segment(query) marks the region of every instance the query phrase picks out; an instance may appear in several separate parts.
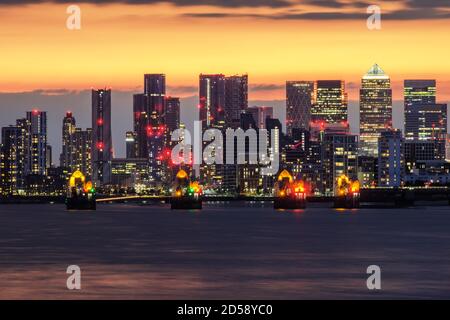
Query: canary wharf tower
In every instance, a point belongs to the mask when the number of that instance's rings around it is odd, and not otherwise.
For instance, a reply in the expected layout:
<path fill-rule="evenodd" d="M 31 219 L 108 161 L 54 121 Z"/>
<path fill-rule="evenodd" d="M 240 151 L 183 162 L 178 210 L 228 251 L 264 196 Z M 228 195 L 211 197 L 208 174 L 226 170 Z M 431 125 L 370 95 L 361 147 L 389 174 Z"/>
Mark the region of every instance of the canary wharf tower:
<path fill-rule="evenodd" d="M 392 128 L 392 91 L 389 76 L 385 74 L 383 70 L 375 63 L 371 68 L 362 78 L 362 83 L 360 91 L 360 150 L 361 154 L 369 156 L 378 156 L 378 140 L 382 132 Z"/>

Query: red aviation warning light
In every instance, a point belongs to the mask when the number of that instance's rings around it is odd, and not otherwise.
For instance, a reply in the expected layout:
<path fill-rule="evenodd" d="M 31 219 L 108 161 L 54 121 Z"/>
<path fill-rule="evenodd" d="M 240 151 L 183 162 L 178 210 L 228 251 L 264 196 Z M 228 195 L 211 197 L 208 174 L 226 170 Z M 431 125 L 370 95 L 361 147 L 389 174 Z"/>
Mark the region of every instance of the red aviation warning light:
<path fill-rule="evenodd" d="M 97 121 L 97 125 L 101 126 L 105 123 L 104 122 L 102 118 L 98 118 Z"/>
<path fill-rule="evenodd" d="M 104 143 L 100 141 L 98 142 L 97 143 L 97 149 L 102 150 L 104 149 Z"/>

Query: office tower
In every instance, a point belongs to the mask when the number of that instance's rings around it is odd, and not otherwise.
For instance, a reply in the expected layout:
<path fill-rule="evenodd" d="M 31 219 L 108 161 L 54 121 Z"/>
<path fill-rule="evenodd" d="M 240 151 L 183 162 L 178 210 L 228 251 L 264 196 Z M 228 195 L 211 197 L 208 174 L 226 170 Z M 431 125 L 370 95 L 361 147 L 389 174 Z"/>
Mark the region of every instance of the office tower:
<path fill-rule="evenodd" d="M 273 118 L 273 107 L 261 106 L 252 106 L 254 107 L 249 107 L 245 112 L 245 113 L 251 114 L 255 122 L 257 128 L 264 129 L 266 128 L 266 119 L 269 118 Z"/>
<path fill-rule="evenodd" d="M 129 131 L 127 132 L 126 133 L 125 141 L 126 143 L 126 158 L 129 159 L 135 158 L 137 157 L 136 140 L 136 136 L 135 132 Z"/>
<path fill-rule="evenodd" d="M 423 105 L 414 105 L 410 106 L 407 113 L 405 113 L 406 120 L 405 121 L 405 129 L 408 136 L 408 140 L 419 140 L 423 141 L 432 140 L 438 140 L 445 144 L 445 139 L 447 132 L 447 104 L 425 104 Z"/>
<path fill-rule="evenodd" d="M 136 134 L 136 156 L 140 158 L 148 158 L 148 146 L 149 122 L 148 95 L 143 94 L 135 94 L 133 97 L 133 104 L 134 122 L 133 120 L 134 127 L 134 131 Z"/>
<path fill-rule="evenodd" d="M 428 105 L 434 105 L 436 102 L 436 81 L 431 79 L 416 79 L 414 80 L 404 80 L 404 102 L 405 124 L 405 140 L 411 140 L 418 139 L 417 125 L 418 117 L 416 107 Z"/>
<path fill-rule="evenodd" d="M 46 150 L 46 167 L 47 169 L 53 167 L 52 149 L 51 145 L 48 145 L 47 143 Z"/>
<path fill-rule="evenodd" d="M 98 90 L 92 90 L 92 171 L 92 179 L 96 186 L 100 186 L 110 183 L 112 152 L 111 118 L 111 89 L 100 89 Z"/>
<path fill-rule="evenodd" d="M 313 102 L 314 92 L 314 82 L 310 81 L 286 81 L 286 117 L 287 135 L 292 136 L 292 129 L 296 128 L 303 129 L 309 129 L 311 117 L 311 110 Z"/>
<path fill-rule="evenodd" d="M 21 135 L 21 131 L 19 127 L 16 126 L 2 127 L 2 140 L 0 152 L 0 187 L 2 195 L 15 195 L 19 193 L 18 186 L 18 182 L 20 181 L 22 172 L 20 172 L 20 162 L 23 161 L 18 147 L 20 143 Z"/>
<path fill-rule="evenodd" d="M 71 168 L 72 172 L 79 170 L 86 175 L 85 176 L 90 178 L 92 173 L 92 148 L 93 144 L 92 139 L 92 129 L 90 128 L 83 130 L 77 127 L 74 133 L 73 143 L 74 147 L 77 151 L 75 155 L 73 164 Z"/>
<path fill-rule="evenodd" d="M 30 138 L 30 133 L 28 129 L 29 125 L 29 121 L 25 118 L 16 120 L 16 126 L 20 132 L 17 147 L 19 155 L 18 160 L 19 158 L 18 167 L 18 174 L 17 187 L 20 193 L 24 194 L 26 190 L 25 179 L 25 173 L 29 162 L 28 159 L 28 146 Z"/>
<path fill-rule="evenodd" d="M 165 176 L 165 171 L 167 163 L 163 165 L 163 153 L 168 141 L 168 129 L 165 123 L 166 101 L 166 78 L 164 74 L 144 74 L 144 94 L 134 96 L 135 129 L 137 144 L 137 157 L 148 159 L 149 163 L 150 177 L 150 181 L 154 187 L 160 187 L 161 183 Z"/>
<path fill-rule="evenodd" d="M 378 187 L 401 187 L 404 171 L 403 166 L 404 162 L 403 153 L 403 141 L 402 132 L 397 129 L 392 129 L 381 133 L 378 146 Z"/>
<path fill-rule="evenodd" d="M 27 124 L 28 140 L 25 147 L 26 153 L 25 175 L 34 175 L 45 176 L 46 174 L 47 163 L 46 159 L 47 151 L 47 123 L 46 112 L 40 111 L 35 109 L 35 110 L 27 112 Z"/>
<path fill-rule="evenodd" d="M 358 160 L 358 146 L 359 140 L 357 135 L 353 135 L 342 133 L 327 133 L 325 132 L 323 136 L 322 145 L 322 155 L 323 177 L 322 184 L 319 189 L 326 195 L 332 196 L 335 195 L 337 178 L 344 174 L 352 180 L 357 178 Z"/>
<path fill-rule="evenodd" d="M 404 163 L 405 170 L 407 174 L 411 173 L 413 170 L 417 168 L 419 163 L 428 162 L 439 162 L 445 160 L 445 143 L 439 140 L 430 140 L 426 141 L 420 140 L 405 140 L 403 149 L 404 153 Z"/>
<path fill-rule="evenodd" d="M 149 158 L 150 152 L 149 148 L 152 143 L 153 131 L 164 124 L 166 85 L 166 78 L 164 74 L 144 74 L 144 94 L 135 94 L 133 97 L 134 131 L 136 135 L 136 141 L 137 157 L 142 158 Z"/>
<path fill-rule="evenodd" d="M 235 129 L 239 126 L 240 122 L 240 114 L 244 112 L 248 105 L 248 75 L 233 75 L 225 78 L 225 121 L 225 128 L 231 128 Z"/>
<path fill-rule="evenodd" d="M 225 127 L 225 76 L 222 74 L 200 74 L 199 79 L 199 117 L 202 122 L 202 127 L 203 129 L 212 127 L 222 129 Z"/>
<path fill-rule="evenodd" d="M 382 132 L 392 128 L 392 91 L 390 83 L 390 79 L 378 65 L 374 64 L 368 72 L 362 77 L 360 93 L 360 151 L 363 155 L 376 157 L 378 153 L 378 140 Z"/>
<path fill-rule="evenodd" d="M 315 82 L 314 99 L 314 103 L 311 109 L 311 120 L 314 122 L 329 124 L 343 122 L 347 122 L 348 104 L 347 94 L 345 91 L 345 82 L 340 80 L 320 80 Z"/>
<path fill-rule="evenodd" d="M 74 162 L 74 158 L 77 151 L 74 147 L 73 142 L 73 136 L 75 132 L 76 128 L 76 122 L 73 116 L 72 112 L 68 111 L 63 119 L 62 132 L 62 152 L 60 156 L 60 166 L 66 168 L 72 168 Z"/>
<path fill-rule="evenodd" d="M 166 79 L 165 74 L 144 74 L 144 94 L 148 96 L 149 113 L 155 113 L 159 116 L 162 116 L 164 113 L 165 102 L 166 88 Z"/>
<path fill-rule="evenodd" d="M 166 101 L 165 123 L 169 131 L 169 133 L 171 133 L 175 130 L 180 128 L 180 98 L 176 97 L 168 97 L 167 96 Z"/>
<path fill-rule="evenodd" d="M 165 103 L 166 87 L 166 79 L 164 74 L 144 74 L 144 93 L 147 97 L 147 110 L 149 117 L 149 125 L 153 127 L 158 126 L 164 124 Z"/>

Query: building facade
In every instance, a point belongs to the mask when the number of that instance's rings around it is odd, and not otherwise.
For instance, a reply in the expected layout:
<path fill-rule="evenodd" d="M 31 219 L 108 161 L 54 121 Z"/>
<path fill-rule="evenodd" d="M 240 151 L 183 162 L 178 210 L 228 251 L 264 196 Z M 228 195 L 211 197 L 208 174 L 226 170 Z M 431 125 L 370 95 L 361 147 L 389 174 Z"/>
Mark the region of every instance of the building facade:
<path fill-rule="evenodd" d="M 345 89 L 345 82 L 341 80 L 319 80 L 315 82 L 314 99 L 314 103 L 311 109 L 311 121 L 319 123 L 331 124 L 336 123 L 347 122 L 348 114 L 348 98 Z"/>
<path fill-rule="evenodd" d="M 313 104 L 314 90 L 314 82 L 310 81 L 286 81 L 286 127 L 288 136 L 292 136 L 292 129 L 296 128 L 299 129 L 309 129 L 311 118 L 311 109 Z"/>
<path fill-rule="evenodd" d="M 436 81 L 431 79 L 416 79 L 412 80 L 404 80 L 404 102 L 405 124 L 405 140 L 414 140 L 419 139 L 419 134 L 418 130 L 419 124 L 418 118 L 419 114 L 417 108 L 424 108 L 424 106 L 436 104 Z"/>
<path fill-rule="evenodd" d="M 402 131 L 395 129 L 397 130 L 389 130 L 382 132 L 379 140 L 378 149 L 378 187 L 400 187 L 402 184 L 404 173 L 404 161 L 403 142 Z"/>
<path fill-rule="evenodd" d="M 60 157 L 60 166 L 66 168 L 72 168 L 74 164 L 74 161 L 77 151 L 74 146 L 74 135 L 76 128 L 76 121 L 72 113 L 73 112 L 67 112 L 63 120 L 62 127 L 62 151 Z"/>
<path fill-rule="evenodd" d="M 98 90 L 92 90 L 92 179 L 96 186 L 108 184 L 111 182 L 111 163 L 113 156 L 111 126 L 111 89 L 100 89 Z"/>
<path fill-rule="evenodd" d="M 234 75 L 225 77 L 225 128 L 231 128 L 235 129 L 239 127 L 240 123 L 240 114 L 246 110 L 248 106 L 248 75 Z"/>
<path fill-rule="evenodd" d="M 362 78 L 360 93 L 360 151 L 362 155 L 376 157 L 378 154 L 378 140 L 382 132 L 392 128 L 392 91 L 389 76 L 385 74 L 383 70 L 375 63 L 371 68 Z"/>

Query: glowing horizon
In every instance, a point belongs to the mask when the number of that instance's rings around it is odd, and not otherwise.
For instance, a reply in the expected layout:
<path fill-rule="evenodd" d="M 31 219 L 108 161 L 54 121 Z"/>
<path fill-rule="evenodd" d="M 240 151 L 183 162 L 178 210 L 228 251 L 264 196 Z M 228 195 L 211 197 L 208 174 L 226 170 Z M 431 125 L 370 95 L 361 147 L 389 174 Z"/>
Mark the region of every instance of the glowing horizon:
<path fill-rule="evenodd" d="M 38 4 L 0 6 L 0 37 L 2 45 L 0 92 L 17 92 L 39 90 L 84 90 L 93 87 L 111 87 L 115 90 L 140 91 L 144 73 L 163 73 L 167 75 L 168 94 L 184 97 L 197 93 L 199 73 L 249 74 L 250 100 L 277 100 L 285 98 L 284 82 L 291 80 L 345 79 L 350 100 L 357 100 L 361 78 L 374 63 L 378 63 L 392 79 L 394 99 L 399 100 L 403 94 L 403 79 L 436 78 L 438 86 L 438 101 L 450 100 L 450 70 L 448 37 L 450 26 L 449 19 L 382 19 L 382 30 L 371 31 L 366 28 L 366 19 L 313 19 L 273 18 L 291 11 L 312 10 L 319 13 L 328 9 L 307 5 L 284 8 L 261 6 L 255 7 L 185 6 L 163 3 L 148 5 L 115 4 L 97 5 L 82 3 L 82 30 L 68 31 L 65 26 L 67 4 L 44 3 Z M 367 18 L 366 8 L 347 7 L 338 9 L 346 14 L 360 14 Z M 392 11 L 401 8 L 399 4 L 381 1 L 382 7 Z"/>

